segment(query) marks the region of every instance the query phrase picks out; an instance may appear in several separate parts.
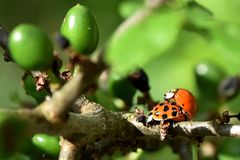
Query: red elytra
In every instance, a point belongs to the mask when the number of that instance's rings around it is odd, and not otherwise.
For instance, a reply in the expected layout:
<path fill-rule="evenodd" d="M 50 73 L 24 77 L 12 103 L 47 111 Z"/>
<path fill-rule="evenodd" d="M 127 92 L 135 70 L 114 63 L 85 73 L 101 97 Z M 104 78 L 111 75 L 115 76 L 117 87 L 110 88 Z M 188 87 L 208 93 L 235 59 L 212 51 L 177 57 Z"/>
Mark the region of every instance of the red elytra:
<path fill-rule="evenodd" d="M 151 123 L 153 121 L 159 121 L 164 122 L 168 120 L 171 120 L 173 122 L 177 122 L 187 120 L 187 116 L 182 113 L 182 108 L 179 106 L 174 102 L 169 102 L 165 101 L 167 102 L 160 103 L 153 108 L 151 112 L 150 112 L 148 116 L 147 123 Z"/>
<path fill-rule="evenodd" d="M 193 118 L 197 111 L 197 102 L 195 98 L 191 92 L 185 89 L 181 88 L 176 88 L 178 89 L 174 89 L 167 92 L 164 96 L 165 101 L 170 102 L 176 102 L 176 104 L 180 106 L 183 110 L 183 113 L 187 116 L 189 120 Z"/>

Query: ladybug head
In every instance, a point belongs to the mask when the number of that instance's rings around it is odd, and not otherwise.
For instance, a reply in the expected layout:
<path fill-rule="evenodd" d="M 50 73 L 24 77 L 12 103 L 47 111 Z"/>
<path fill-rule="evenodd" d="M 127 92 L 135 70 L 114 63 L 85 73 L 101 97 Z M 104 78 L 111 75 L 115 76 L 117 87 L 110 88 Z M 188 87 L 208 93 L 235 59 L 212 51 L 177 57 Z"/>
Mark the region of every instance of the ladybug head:
<path fill-rule="evenodd" d="M 176 90 L 174 89 L 173 89 L 169 91 L 164 94 L 164 99 L 167 100 L 173 98 L 175 94 Z"/>

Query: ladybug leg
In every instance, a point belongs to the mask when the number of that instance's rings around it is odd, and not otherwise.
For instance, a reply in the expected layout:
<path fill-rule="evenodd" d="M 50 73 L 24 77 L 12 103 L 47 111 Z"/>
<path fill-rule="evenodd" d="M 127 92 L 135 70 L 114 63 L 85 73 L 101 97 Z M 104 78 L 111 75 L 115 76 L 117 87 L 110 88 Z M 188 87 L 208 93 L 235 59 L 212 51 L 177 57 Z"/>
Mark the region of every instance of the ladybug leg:
<path fill-rule="evenodd" d="M 186 119 L 190 121 L 192 127 L 193 124 L 193 121 L 191 117 L 190 117 L 188 113 L 185 112 L 184 114 L 186 117 Z"/>
<path fill-rule="evenodd" d="M 169 98 L 171 99 L 165 99 L 165 102 L 168 102 L 172 104 L 176 104 L 176 100 L 173 98 Z"/>
<path fill-rule="evenodd" d="M 166 121 L 164 121 L 164 120 L 160 122 L 160 140 L 162 141 L 166 139 L 168 132 L 169 126 L 170 128 L 170 123 Z"/>
<path fill-rule="evenodd" d="M 191 118 L 190 120 L 191 126 L 193 126 L 193 122 Z"/>
<path fill-rule="evenodd" d="M 184 110 L 180 107 L 180 109 L 179 107 L 180 112 L 184 114 L 186 118 L 186 120 L 190 120 L 191 122 L 191 126 L 192 124 L 192 119 L 190 115 Z"/>

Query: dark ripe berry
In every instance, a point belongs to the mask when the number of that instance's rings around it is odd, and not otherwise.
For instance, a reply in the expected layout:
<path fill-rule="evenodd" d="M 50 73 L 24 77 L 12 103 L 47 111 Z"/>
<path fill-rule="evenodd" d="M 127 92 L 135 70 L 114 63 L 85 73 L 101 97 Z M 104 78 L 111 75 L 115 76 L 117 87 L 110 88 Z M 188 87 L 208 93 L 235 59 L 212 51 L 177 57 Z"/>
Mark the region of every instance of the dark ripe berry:
<path fill-rule="evenodd" d="M 240 83 L 239 78 L 238 76 L 234 76 L 230 77 L 227 77 L 223 79 L 220 83 L 219 87 L 218 88 L 218 92 L 221 98 L 225 99 L 226 100 L 232 99 L 233 98 L 237 95 L 238 95 L 240 87 Z"/>
<path fill-rule="evenodd" d="M 62 35 L 58 34 L 56 37 L 56 39 L 61 48 L 66 49 L 64 48 L 68 48 L 70 45 L 69 41 L 64 37 Z"/>
<path fill-rule="evenodd" d="M 83 6 L 84 5 L 77 4 L 68 11 L 63 22 L 61 26 L 61 35 L 67 39 L 70 43 L 71 47 L 77 52 L 80 54 L 90 55 L 96 48 L 98 44 L 99 38 L 99 34 L 98 27 L 96 21 L 91 12 L 87 7 Z"/>
<path fill-rule="evenodd" d="M 47 36 L 42 30 L 35 26 L 30 24 L 21 24 L 14 28 L 14 30 L 10 33 L 9 40 L 9 45 L 10 53 L 14 61 L 20 66 L 27 70 L 41 70 L 45 69 L 49 66 L 52 61 L 53 57 L 53 48 L 52 44 L 50 40 Z"/>
<path fill-rule="evenodd" d="M 130 75 L 129 74 L 129 79 L 134 87 L 138 89 L 139 90 L 144 93 L 144 92 L 148 92 L 150 89 L 148 78 L 147 74 L 145 73 L 143 69 L 141 69 L 135 72 Z"/>

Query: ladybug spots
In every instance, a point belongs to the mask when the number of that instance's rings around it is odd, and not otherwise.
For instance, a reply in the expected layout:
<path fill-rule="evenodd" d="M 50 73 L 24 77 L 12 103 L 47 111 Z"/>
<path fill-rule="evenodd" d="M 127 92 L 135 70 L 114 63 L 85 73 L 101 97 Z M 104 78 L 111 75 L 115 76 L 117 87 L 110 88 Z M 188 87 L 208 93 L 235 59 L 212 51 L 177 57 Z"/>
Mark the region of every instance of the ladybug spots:
<path fill-rule="evenodd" d="M 168 118 L 167 114 L 163 114 L 162 117 L 162 119 L 167 119 Z"/>
<path fill-rule="evenodd" d="M 163 102 L 158 104 L 161 106 L 165 105 L 164 104 Z"/>
<path fill-rule="evenodd" d="M 177 115 L 177 111 L 173 111 L 172 114 L 173 117 L 176 117 Z"/>
<path fill-rule="evenodd" d="M 153 121 L 160 121 L 165 120 L 163 121 L 169 120 L 173 120 L 171 121 L 177 122 L 183 119 L 183 114 L 181 110 L 181 107 L 175 104 L 176 103 L 171 103 L 166 101 L 162 103 L 160 103 L 154 107 L 152 111 L 150 113 L 148 117 L 149 117 L 147 123 L 151 123 Z"/>
<path fill-rule="evenodd" d="M 168 105 L 165 105 L 163 109 L 164 112 L 167 112 L 169 109 Z"/>

